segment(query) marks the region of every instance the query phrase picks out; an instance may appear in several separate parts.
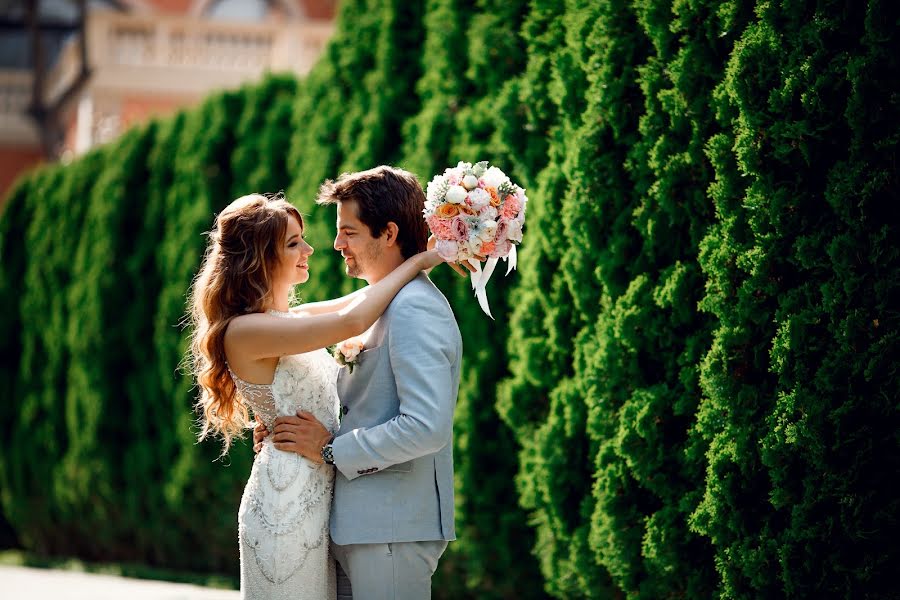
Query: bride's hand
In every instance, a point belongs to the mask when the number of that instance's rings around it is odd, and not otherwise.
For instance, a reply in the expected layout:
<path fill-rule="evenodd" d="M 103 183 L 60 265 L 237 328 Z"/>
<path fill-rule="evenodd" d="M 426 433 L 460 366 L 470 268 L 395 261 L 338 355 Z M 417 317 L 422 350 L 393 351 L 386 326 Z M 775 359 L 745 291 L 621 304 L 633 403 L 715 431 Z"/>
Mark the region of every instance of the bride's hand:
<path fill-rule="evenodd" d="M 262 423 L 258 423 L 253 430 L 253 449 L 255 453 L 259 453 L 262 447 L 262 441 L 270 434 L 266 428 Z"/>
<path fill-rule="evenodd" d="M 446 262 L 435 249 L 430 249 L 416 255 L 420 264 L 420 268 L 425 271 L 429 271 L 436 266 L 444 262 Z"/>

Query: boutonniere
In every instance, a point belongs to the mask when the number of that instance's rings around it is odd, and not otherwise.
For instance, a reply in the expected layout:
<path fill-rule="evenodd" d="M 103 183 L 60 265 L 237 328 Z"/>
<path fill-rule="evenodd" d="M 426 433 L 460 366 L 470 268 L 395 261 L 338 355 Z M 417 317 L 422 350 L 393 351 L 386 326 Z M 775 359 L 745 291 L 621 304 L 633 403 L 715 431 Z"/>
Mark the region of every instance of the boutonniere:
<path fill-rule="evenodd" d="M 331 353 L 339 365 L 348 367 L 351 374 L 358 357 L 364 346 L 363 342 L 357 338 L 352 338 L 339 343 Z"/>

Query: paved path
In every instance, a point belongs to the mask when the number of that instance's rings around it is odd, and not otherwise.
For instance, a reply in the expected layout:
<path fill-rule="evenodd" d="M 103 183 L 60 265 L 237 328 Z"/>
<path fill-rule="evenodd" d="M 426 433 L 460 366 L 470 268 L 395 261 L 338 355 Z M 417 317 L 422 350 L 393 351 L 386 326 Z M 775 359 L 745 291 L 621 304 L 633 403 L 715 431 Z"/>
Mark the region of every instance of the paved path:
<path fill-rule="evenodd" d="M 0 597 L 4 600 L 24 599 L 35 600 L 237 600 L 240 594 L 235 591 L 220 590 L 185 584 L 145 580 L 79 572 L 7 566 L 0 566 Z"/>

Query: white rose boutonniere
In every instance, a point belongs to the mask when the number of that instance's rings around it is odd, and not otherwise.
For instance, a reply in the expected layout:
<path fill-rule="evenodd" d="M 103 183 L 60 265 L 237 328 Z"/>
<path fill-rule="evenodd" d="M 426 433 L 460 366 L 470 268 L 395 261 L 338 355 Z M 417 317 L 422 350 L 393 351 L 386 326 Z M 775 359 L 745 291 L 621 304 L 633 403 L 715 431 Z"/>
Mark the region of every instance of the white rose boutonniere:
<path fill-rule="evenodd" d="M 351 374 L 357 359 L 364 346 L 363 342 L 355 337 L 341 342 L 334 348 L 332 354 L 338 364 L 342 366 L 346 366 Z"/>

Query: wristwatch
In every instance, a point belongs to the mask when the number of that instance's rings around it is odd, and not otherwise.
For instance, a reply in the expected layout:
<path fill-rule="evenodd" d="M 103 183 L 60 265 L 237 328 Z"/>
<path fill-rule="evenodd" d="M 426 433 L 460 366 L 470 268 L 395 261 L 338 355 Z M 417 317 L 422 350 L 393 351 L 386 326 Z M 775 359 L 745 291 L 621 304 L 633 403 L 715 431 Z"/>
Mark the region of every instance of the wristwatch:
<path fill-rule="evenodd" d="M 323 462 L 330 465 L 334 465 L 333 450 L 332 442 L 335 440 L 334 436 L 331 436 L 328 441 L 321 449 L 321 455 Z"/>

